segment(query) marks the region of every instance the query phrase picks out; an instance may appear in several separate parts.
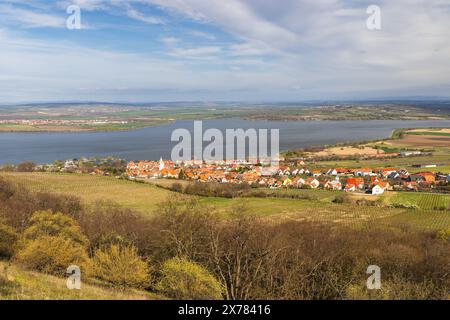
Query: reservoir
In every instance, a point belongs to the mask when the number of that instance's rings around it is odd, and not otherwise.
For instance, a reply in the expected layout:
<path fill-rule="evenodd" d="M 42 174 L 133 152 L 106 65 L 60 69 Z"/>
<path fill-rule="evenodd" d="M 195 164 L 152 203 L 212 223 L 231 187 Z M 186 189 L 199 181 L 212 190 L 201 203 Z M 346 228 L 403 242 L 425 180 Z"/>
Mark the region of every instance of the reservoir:
<path fill-rule="evenodd" d="M 27 160 L 40 164 L 52 162 L 57 159 L 63 160 L 83 157 L 102 156 L 113 156 L 129 160 L 137 160 L 142 159 L 155 160 L 161 157 L 169 159 L 173 147 L 178 142 L 171 142 L 171 134 L 175 129 L 184 128 L 193 131 L 193 121 L 183 120 L 160 126 L 149 127 L 131 131 L 108 132 L 70 133 L 0 133 L 0 164 L 11 163 L 17 163 Z M 203 121 L 203 130 L 210 128 L 217 128 L 223 132 L 227 129 L 279 129 L 281 151 L 298 148 L 335 143 L 388 138 L 393 130 L 399 128 L 430 127 L 450 127 L 450 121 L 436 121 L 432 120 L 420 121 L 388 120 L 357 121 L 254 121 L 239 119 L 216 119 Z"/>

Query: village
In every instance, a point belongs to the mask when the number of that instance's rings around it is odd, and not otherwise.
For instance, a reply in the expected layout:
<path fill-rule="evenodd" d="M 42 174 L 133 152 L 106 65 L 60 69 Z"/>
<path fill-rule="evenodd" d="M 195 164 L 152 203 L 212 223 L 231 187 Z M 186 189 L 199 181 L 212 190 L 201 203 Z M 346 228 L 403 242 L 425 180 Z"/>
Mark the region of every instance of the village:
<path fill-rule="evenodd" d="M 196 181 L 205 183 L 210 182 L 236 184 L 246 184 L 256 187 L 264 187 L 273 189 L 286 188 L 342 190 L 346 192 L 357 192 L 378 195 L 382 194 L 386 191 L 431 191 L 450 185 L 450 175 L 430 172 L 409 173 L 406 169 L 390 168 L 358 168 L 354 169 L 344 168 L 309 169 L 307 164 L 302 160 L 291 162 L 284 161 L 280 166 L 276 167 L 265 166 L 259 163 L 254 163 L 243 161 L 227 161 L 214 164 L 194 161 L 175 163 L 173 161 L 160 159 L 160 161 L 132 161 L 127 164 L 126 173 L 129 179 L 159 179 L 163 178 Z"/>
<path fill-rule="evenodd" d="M 16 119 L 6 120 L 0 119 L 0 125 L 29 125 L 33 126 L 46 125 L 93 125 L 116 124 L 125 124 L 129 121 L 121 120 L 92 120 L 88 119 L 76 120 L 75 119 L 71 120 L 57 119 L 58 120 L 44 119 Z"/>

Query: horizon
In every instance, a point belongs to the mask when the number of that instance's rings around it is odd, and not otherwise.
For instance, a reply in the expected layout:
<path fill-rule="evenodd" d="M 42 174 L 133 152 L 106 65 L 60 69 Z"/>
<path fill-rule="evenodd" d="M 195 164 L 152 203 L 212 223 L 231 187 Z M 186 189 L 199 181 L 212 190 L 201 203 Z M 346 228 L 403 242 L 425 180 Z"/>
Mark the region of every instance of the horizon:
<path fill-rule="evenodd" d="M 252 105 L 259 104 L 277 105 L 278 104 L 334 104 L 338 103 L 349 104 L 354 103 L 369 104 L 373 103 L 377 104 L 390 103 L 398 104 L 403 103 L 417 103 L 436 102 L 445 103 L 450 102 L 450 97 L 435 97 L 417 96 L 415 97 L 390 97 L 351 99 L 322 99 L 300 100 L 217 100 L 177 100 L 155 101 L 144 101 L 140 102 L 128 101 L 119 101 L 84 100 L 60 101 L 56 100 L 40 101 L 5 102 L 0 102 L 0 107 L 5 107 L 38 106 L 47 104 L 51 105 L 84 104 L 108 104 L 112 105 L 123 104 L 134 106 L 157 104 L 171 104 L 192 103 L 209 104 L 207 103 L 226 104 L 240 103 Z"/>

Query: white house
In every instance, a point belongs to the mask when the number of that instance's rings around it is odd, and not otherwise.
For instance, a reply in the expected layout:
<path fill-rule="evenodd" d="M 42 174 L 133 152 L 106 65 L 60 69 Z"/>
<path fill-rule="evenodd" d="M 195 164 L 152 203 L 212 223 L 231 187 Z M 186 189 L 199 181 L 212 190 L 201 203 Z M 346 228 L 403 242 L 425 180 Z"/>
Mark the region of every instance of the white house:
<path fill-rule="evenodd" d="M 372 195 L 380 195 L 384 193 L 385 189 L 378 185 L 374 185 L 376 186 L 373 186 L 371 191 Z"/>
<path fill-rule="evenodd" d="M 317 179 L 311 179 L 311 178 L 307 180 L 306 183 L 308 185 L 313 189 L 315 189 L 319 187 L 320 183 Z"/>
<path fill-rule="evenodd" d="M 336 169 L 330 169 L 327 171 L 327 175 L 337 175 L 338 173 Z"/>

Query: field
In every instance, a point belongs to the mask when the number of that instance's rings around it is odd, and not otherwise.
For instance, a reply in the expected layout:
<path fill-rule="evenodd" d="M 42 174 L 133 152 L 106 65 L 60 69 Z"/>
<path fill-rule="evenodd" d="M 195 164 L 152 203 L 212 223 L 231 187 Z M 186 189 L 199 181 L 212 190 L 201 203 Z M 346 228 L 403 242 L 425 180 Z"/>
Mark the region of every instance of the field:
<path fill-rule="evenodd" d="M 425 135 L 445 136 L 450 136 L 450 128 L 444 128 L 438 129 L 434 128 L 431 128 L 427 129 L 418 129 L 410 130 L 409 129 L 408 134 Z"/>
<path fill-rule="evenodd" d="M 231 199 L 211 197 L 200 198 L 201 203 L 214 207 L 226 217 L 234 206 L 240 203 L 245 203 L 250 212 L 265 217 L 271 221 L 294 220 L 302 220 L 328 222 L 356 227 L 363 227 L 368 223 L 409 224 L 413 227 L 436 230 L 450 227 L 450 210 L 431 210 L 450 203 L 450 196 L 442 195 L 428 195 L 417 193 L 407 193 L 398 194 L 393 192 L 380 197 L 384 205 L 396 203 L 415 205 L 421 209 L 411 209 L 370 206 L 362 206 L 351 203 L 336 204 L 331 202 L 339 192 L 312 190 L 267 190 L 267 192 L 280 192 L 289 193 L 312 194 L 315 199 L 263 198 L 237 198 Z M 17 173 L 1 173 L 0 176 L 16 182 L 34 191 L 58 193 L 79 196 L 85 204 L 92 205 L 100 201 L 119 206 L 135 209 L 146 215 L 153 215 L 159 203 L 175 195 L 175 193 L 150 184 L 139 183 L 107 177 L 69 174 Z"/>
<path fill-rule="evenodd" d="M 3 132 L 93 132 L 91 131 L 97 132 L 133 130 L 145 127 L 161 125 L 170 122 L 167 120 L 148 119 L 150 120 L 139 121 L 135 121 L 124 123 L 116 123 L 94 124 L 72 124 L 74 125 L 67 124 L 63 125 L 55 124 L 38 125 L 18 124 L 0 124 L 0 133 Z"/>
<path fill-rule="evenodd" d="M 442 105 L 442 109 L 419 104 L 406 105 L 399 103 L 388 103 L 370 104 L 366 103 L 342 105 L 302 104 L 283 104 L 279 103 L 267 104 L 233 103 L 208 103 L 184 103 L 140 104 L 74 103 L 47 104 L 0 107 L 0 120 L 14 120 L 16 124 L 0 124 L 0 132 L 68 131 L 104 131 L 127 130 L 162 124 L 176 120 L 192 119 L 199 120 L 225 118 L 241 118 L 259 120 L 392 120 L 418 120 L 449 119 L 450 115 L 447 104 Z M 81 125 L 73 124 L 23 125 L 16 120 L 94 120 L 92 119 L 104 121 L 128 121 L 123 124 L 99 124 Z M 373 112 L 373 108 L 377 108 L 378 112 Z"/>
<path fill-rule="evenodd" d="M 435 172 L 450 173 L 450 143 L 449 128 L 440 128 L 435 129 L 416 129 L 404 131 L 399 137 L 393 139 L 380 141 L 366 144 L 360 147 L 373 148 L 377 148 L 385 152 L 399 152 L 405 150 L 420 150 L 426 154 L 420 155 L 385 159 L 357 160 L 343 160 L 321 161 L 314 164 L 319 168 L 341 167 L 354 168 L 366 167 L 373 168 L 388 167 L 405 168 L 410 172 L 430 171 Z M 436 165 L 436 167 L 427 168 L 413 167 L 416 165 Z M 396 131 L 394 134 L 399 135 Z"/>
<path fill-rule="evenodd" d="M 397 192 L 394 196 L 390 198 L 390 202 L 394 204 L 410 204 L 418 206 L 421 210 L 439 210 L 441 207 L 446 209 L 450 208 L 450 195 L 430 194 L 426 193 L 408 192 Z"/>
<path fill-rule="evenodd" d="M 439 147 L 450 148 L 450 128 L 433 128 L 425 129 L 416 129 L 408 130 L 404 131 L 402 136 L 400 139 L 396 139 L 385 142 L 389 145 L 400 147 L 416 148 L 425 147 L 433 148 L 434 147 Z"/>
<path fill-rule="evenodd" d="M 66 284 L 66 279 L 56 277 L 40 273 L 25 270 L 15 265 L 10 265 L 5 262 L 0 261 L 0 300 L 140 300 L 161 299 L 161 297 L 153 293 L 134 290 L 126 290 L 126 291 L 114 289 L 97 285 L 82 283 L 81 290 L 68 290 Z"/>
<path fill-rule="evenodd" d="M 446 147 L 450 146 L 450 135 L 446 136 L 440 136 L 433 134 L 428 135 L 424 134 L 406 134 L 403 138 L 397 141 L 390 143 L 390 144 L 395 146 L 410 147 Z"/>
<path fill-rule="evenodd" d="M 364 155 L 372 156 L 376 155 L 379 153 L 384 153 L 384 151 L 373 148 L 369 146 L 363 146 L 360 148 L 353 147 L 349 146 L 344 146 L 342 147 L 334 147 L 328 148 L 322 151 L 316 152 L 315 151 L 314 156 L 322 157 L 334 155 L 341 156 L 366 156 Z"/>

